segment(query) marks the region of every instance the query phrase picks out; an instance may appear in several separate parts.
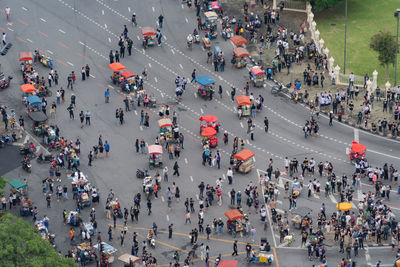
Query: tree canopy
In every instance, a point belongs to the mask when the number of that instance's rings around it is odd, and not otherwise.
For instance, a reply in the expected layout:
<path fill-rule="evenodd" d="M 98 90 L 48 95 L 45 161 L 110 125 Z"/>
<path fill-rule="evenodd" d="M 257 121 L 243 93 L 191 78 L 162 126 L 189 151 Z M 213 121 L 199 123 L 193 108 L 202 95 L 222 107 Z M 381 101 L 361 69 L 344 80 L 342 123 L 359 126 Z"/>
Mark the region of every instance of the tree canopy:
<path fill-rule="evenodd" d="M 308 0 L 306 1 L 310 2 L 314 10 L 319 11 L 320 11 L 327 8 L 336 6 L 342 2 L 344 1 L 342 0 Z"/>
<path fill-rule="evenodd" d="M 386 67 L 386 77 L 390 76 L 389 75 L 389 64 L 394 64 L 395 62 L 396 46 L 396 42 L 395 38 L 391 32 L 387 31 L 382 31 L 377 34 L 371 37 L 370 46 L 372 49 L 378 53 L 378 59 L 381 65 Z"/>
<path fill-rule="evenodd" d="M 41 235 L 32 227 L 26 222 L 20 218 L 14 216 L 9 213 L 1 213 L 0 224 L 0 266 L 33 266 L 37 267 L 54 266 L 71 267 L 76 265 L 73 259 L 60 256 L 49 243 L 47 240 L 41 238 Z"/>
<path fill-rule="evenodd" d="M 3 196 L 4 192 L 4 190 L 1 190 L 4 188 L 8 182 L 7 180 L 0 176 L 0 198 Z"/>

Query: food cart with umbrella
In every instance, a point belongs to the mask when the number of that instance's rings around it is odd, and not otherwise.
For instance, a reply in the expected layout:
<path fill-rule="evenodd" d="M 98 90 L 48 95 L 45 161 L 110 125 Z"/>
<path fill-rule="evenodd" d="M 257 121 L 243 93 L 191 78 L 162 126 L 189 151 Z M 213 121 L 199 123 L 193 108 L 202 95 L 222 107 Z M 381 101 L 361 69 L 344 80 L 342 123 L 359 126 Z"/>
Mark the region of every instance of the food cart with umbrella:
<path fill-rule="evenodd" d="M 232 62 L 236 68 L 244 68 L 247 64 L 246 57 L 250 57 L 250 53 L 245 48 L 241 47 L 238 47 L 233 50 L 233 58 Z"/>
<path fill-rule="evenodd" d="M 34 58 L 44 65 L 44 66 L 49 68 L 53 68 L 53 60 L 50 56 L 45 54 L 44 51 L 40 50 L 41 49 L 36 49 L 33 54 Z"/>
<path fill-rule="evenodd" d="M 366 154 L 367 147 L 355 141 L 353 141 L 351 147 L 346 149 L 347 154 L 348 154 L 351 161 L 356 160 L 364 159 Z"/>
<path fill-rule="evenodd" d="M 254 167 L 254 152 L 248 149 L 244 149 L 233 155 L 233 165 L 235 170 L 242 173 L 247 173 L 251 171 Z"/>
<path fill-rule="evenodd" d="M 121 89 L 129 93 L 133 91 L 136 91 L 137 87 L 135 85 L 135 74 L 128 70 L 126 70 L 121 73 L 121 81 L 120 86 L 121 84 Z"/>
<path fill-rule="evenodd" d="M 195 82 L 198 83 L 197 90 L 198 88 L 198 90 L 197 94 L 202 97 L 206 99 L 209 98 L 211 93 L 215 93 L 214 92 L 212 85 L 216 84 L 215 83 L 214 79 L 207 75 L 203 75 L 195 78 Z"/>
<path fill-rule="evenodd" d="M 240 119 L 244 116 L 250 116 L 251 112 L 251 107 L 252 103 L 249 97 L 249 96 L 244 95 L 240 95 L 236 97 L 236 102 L 238 106 L 237 109 L 237 111 L 239 119 Z"/>
<path fill-rule="evenodd" d="M 100 251 L 100 262 L 101 266 L 107 266 L 113 263 L 114 261 L 114 255 L 118 250 L 109 244 L 104 242 L 101 242 L 101 247 L 100 249 L 100 244 L 97 244 L 93 246 L 96 249 Z M 102 248 L 102 251 L 99 250 Z"/>
<path fill-rule="evenodd" d="M 246 39 L 240 35 L 235 35 L 231 37 L 230 40 L 234 45 L 234 46 L 239 47 L 243 46 L 243 45 L 248 43 L 247 39 Z"/>
<path fill-rule="evenodd" d="M 126 253 L 118 257 L 118 260 L 122 262 L 124 265 L 124 267 L 128 267 L 133 266 L 140 261 L 140 258 Z"/>
<path fill-rule="evenodd" d="M 149 168 L 151 169 L 154 167 L 161 167 L 163 163 L 162 161 L 162 157 L 163 151 L 162 146 L 158 145 L 150 145 L 149 147 L 148 145 L 149 161 Z"/>
<path fill-rule="evenodd" d="M 243 225 L 242 219 L 245 217 L 238 209 L 232 209 L 227 211 L 223 214 L 227 217 L 227 222 L 226 224 L 229 232 L 236 236 L 237 233 L 240 233 L 242 236 L 243 228 L 244 230 Z"/>
<path fill-rule="evenodd" d="M 143 39 L 143 43 L 142 41 L 143 46 L 145 49 L 149 47 L 149 46 L 153 46 L 157 43 L 156 39 L 156 35 L 157 33 L 153 27 L 145 26 L 147 27 L 142 27 L 141 31 Z"/>
<path fill-rule="evenodd" d="M 218 140 L 216 136 L 215 136 L 217 133 L 215 129 L 211 127 L 206 127 L 201 133 L 201 134 L 204 138 L 203 139 L 203 144 L 207 143 L 208 142 L 210 147 L 213 148 L 215 148 L 218 144 Z"/>
<path fill-rule="evenodd" d="M 265 72 L 258 66 L 254 66 L 254 67 L 250 69 L 249 76 L 250 80 L 256 88 L 257 87 L 262 87 L 264 86 L 265 76 Z"/>
<path fill-rule="evenodd" d="M 291 221 L 294 226 L 294 228 L 299 229 L 301 228 L 302 221 L 304 218 L 312 213 L 312 209 L 307 207 L 299 207 L 292 210 L 292 214 L 296 215 L 293 217 Z"/>
<path fill-rule="evenodd" d="M 210 127 L 214 128 L 218 134 L 220 124 L 218 122 L 218 117 L 214 115 L 207 115 L 199 117 L 200 125 L 200 134 L 205 128 Z"/>
<path fill-rule="evenodd" d="M 33 57 L 33 53 L 30 51 L 26 51 L 24 52 L 20 52 L 19 55 L 19 59 L 21 67 L 21 71 L 23 72 L 27 70 L 32 69 Z"/>
<path fill-rule="evenodd" d="M 37 90 L 32 84 L 28 83 L 29 84 L 25 84 L 20 87 L 22 92 L 23 92 L 23 97 L 27 97 L 31 95 L 37 91 Z"/>
<path fill-rule="evenodd" d="M 159 120 L 158 121 L 159 129 L 160 141 L 162 140 L 160 139 L 165 139 L 166 142 L 168 138 L 172 138 L 173 133 L 172 126 L 172 120 L 169 118 L 163 118 Z"/>
<path fill-rule="evenodd" d="M 120 72 L 126 69 L 126 67 L 120 63 L 119 62 L 115 62 L 108 65 L 109 67 L 113 72 L 112 77 L 111 75 L 111 79 L 113 83 L 114 84 L 120 84 L 121 80 L 121 76 Z"/>
<path fill-rule="evenodd" d="M 218 263 L 218 267 L 237 267 L 239 263 L 238 261 L 234 260 L 221 260 L 219 264 Z"/>
<path fill-rule="evenodd" d="M 207 29 L 215 31 L 217 27 L 217 25 L 216 23 L 218 18 L 218 14 L 216 12 L 212 11 L 209 11 L 204 13 L 205 19 L 205 25 Z"/>

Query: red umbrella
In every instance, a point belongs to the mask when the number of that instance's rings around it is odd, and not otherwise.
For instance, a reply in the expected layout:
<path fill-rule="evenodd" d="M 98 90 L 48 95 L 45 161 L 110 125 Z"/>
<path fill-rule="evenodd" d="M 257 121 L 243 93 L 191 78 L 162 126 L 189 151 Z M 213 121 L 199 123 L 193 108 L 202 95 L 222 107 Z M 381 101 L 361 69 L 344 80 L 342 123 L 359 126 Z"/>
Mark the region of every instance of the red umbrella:
<path fill-rule="evenodd" d="M 216 122 L 218 121 L 218 117 L 214 115 L 204 115 L 206 116 L 202 116 L 198 119 L 201 121 L 206 121 L 207 123 L 212 122 L 210 123 Z"/>
<path fill-rule="evenodd" d="M 351 150 L 355 153 L 359 153 L 364 152 L 367 148 L 366 146 L 358 143 L 359 142 L 353 141 L 352 143 Z"/>
<path fill-rule="evenodd" d="M 209 127 L 205 128 L 202 132 L 201 135 L 206 137 L 207 136 L 212 136 L 216 134 L 216 130 L 215 129 L 211 127 Z"/>

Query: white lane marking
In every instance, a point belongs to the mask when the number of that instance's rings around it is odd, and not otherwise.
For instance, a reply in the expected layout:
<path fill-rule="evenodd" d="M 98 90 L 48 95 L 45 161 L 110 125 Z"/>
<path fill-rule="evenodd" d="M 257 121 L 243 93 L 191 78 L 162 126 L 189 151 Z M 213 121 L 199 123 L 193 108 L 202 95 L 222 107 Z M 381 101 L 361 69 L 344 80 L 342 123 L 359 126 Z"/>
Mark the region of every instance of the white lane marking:
<path fill-rule="evenodd" d="M 184 9 L 184 5 L 183 4 L 181 5 L 182 9 Z"/>
<path fill-rule="evenodd" d="M 107 86 L 110 87 L 112 89 L 114 89 L 114 87 L 110 85 Z"/>
<path fill-rule="evenodd" d="M 157 83 L 158 81 L 157 77 L 154 77 L 155 82 Z"/>
<path fill-rule="evenodd" d="M 164 94 L 162 93 L 160 93 L 162 98 L 164 98 Z"/>
<path fill-rule="evenodd" d="M 8 27 L 8 30 L 13 31 L 14 31 L 14 30 Z"/>
<path fill-rule="evenodd" d="M 221 175 L 223 176 L 223 180 L 226 180 L 226 178 L 225 174 Z"/>
<path fill-rule="evenodd" d="M 107 24 L 104 24 L 104 26 L 107 30 Z"/>
<path fill-rule="evenodd" d="M 165 41 L 167 41 L 167 37 L 165 35 L 163 36 Z"/>
<path fill-rule="evenodd" d="M 102 11 L 102 15 L 104 15 L 105 14 L 103 9 Z"/>
<path fill-rule="evenodd" d="M 174 55 L 175 53 L 173 49 L 172 48 L 171 51 Z"/>
<path fill-rule="evenodd" d="M 151 68 L 152 67 L 151 63 L 148 63 L 149 67 Z"/>
<path fill-rule="evenodd" d="M 29 135 L 26 135 L 24 139 L 23 145 L 24 144 L 26 144 L 29 140 Z"/>
<path fill-rule="evenodd" d="M 167 222 L 168 221 L 170 220 L 168 215 L 166 215 Z"/>
<path fill-rule="evenodd" d="M 368 149 L 368 152 L 376 153 L 377 154 L 388 157 L 393 158 L 399 160 L 400 160 L 400 157 L 398 157 L 390 155 L 383 153 L 373 150 Z M 390 140 L 392 139 L 387 139 Z"/>
<path fill-rule="evenodd" d="M 196 98 L 198 97 L 196 92 L 194 92 L 195 99 Z"/>
<path fill-rule="evenodd" d="M 244 128 L 243 124 L 244 123 L 240 122 L 241 128 Z"/>
<path fill-rule="evenodd" d="M 131 12 L 131 8 L 129 6 L 128 8 L 128 12 Z"/>
<path fill-rule="evenodd" d="M 46 22 L 46 20 L 42 18 L 40 18 L 41 21 Z"/>
<path fill-rule="evenodd" d="M 202 108 L 200 108 L 201 113 L 203 114 L 204 112 Z"/>
<path fill-rule="evenodd" d="M 183 68 L 182 64 L 179 64 L 180 68 L 183 69 Z"/>
<path fill-rule="evenodd" d="M 108 39 L 111 44 L 111 38 L 109 37 Z"/>
<path fill-rule="evenodd" d="M 61 30 L 60 28 L 59 31 L 60 32 L 64 34 L 65 34 L 65 31 Z"/>
<path fill-rule="evenodd" d="M 162 202 L 166 201 L 165 200 L 163 196 L 161 196 L 161 197 Z"/>
<path fill-rule="evenodd" d="M 188 161 L 186 157 L 184 160 L 187 165 L 188 163 Z"/>
<path fill-rule="evenodd" d="M 196 199 L 199 200 L 199 196 L 200 195 L 196 194 Z"/>
<path fill-rule="evenodd" d="M 54 53 L 52 51 L 48 50 L 47 51 L 47 52 L 53 55 Z"/>
<path fill-rule="evenodd" d="M 71 62 L 67 61 L 68 64 L 72 66 L 74 66 Z"/>
<path fill-rule="evenodd" d="M 134 111 L 135 115 L 138 115 L 137 111 L 135 109 Z"/>
<path fill-rule="evenodd" d="M 33 41 L 29 39 L 26 39 L 28 42 L 33 43 Z"/>
<path fill-rule="evenodd" d="M 247 138 L 246 140 L 247 144 L 250 144 L 249 140 Z"/>
<path fill-rule="evenodd" d="M 140 38 L 137 34 L 137 39 L 140 40 Z"/>
<path fill-rule="evenodd" d="M 189 22 L 187 18 L 185 16 L 186 23 L 188 23 Z"/>
<path fill-rule="evenodd" d="M 191 181 L 193 182 L 193 178 L 194 177 L 190 176 Z"/>
<path fill-rule="evenodd" d="M 27 11 L 28 9 L 24 7 L 20 7 L 24 10 Z"/>
<path fill-rule="evenodd" d="M 143 131 L 143 127 L 141 126 L 140 125 L 140 130 Z"/>
<path fill-rule="evenodd" d="M 154 13 L 155 11 L 155 9 L 153 5 L 152 10 Z"/>
<path fill-rule="evenodd" d="M 331 201 L 335 204 L 337 204 L 337 200 L 335 198 L 332 194 L 329 194 L 329 197 Z"/>
<path fill-rule="evenodd" d="M 227 90 L 226 92 L 229 97 L 230 95 L 230 94 Z"/>
<path fill-rule="evenodd" d="M 89 75 L 93 78 L 97 78 L 91 74 Z"/>

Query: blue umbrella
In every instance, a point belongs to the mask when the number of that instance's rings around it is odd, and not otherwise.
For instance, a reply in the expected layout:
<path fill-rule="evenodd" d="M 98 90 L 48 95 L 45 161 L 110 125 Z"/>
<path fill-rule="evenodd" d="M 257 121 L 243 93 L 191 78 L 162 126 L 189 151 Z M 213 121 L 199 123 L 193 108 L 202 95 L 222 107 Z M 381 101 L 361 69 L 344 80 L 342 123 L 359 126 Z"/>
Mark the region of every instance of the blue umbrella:
<path fill-rule="evenodd" d="M 206 75 L 201 75 L 203 76 L 199 76 L 195 78 L 195 81 L 200 84 L 204 86 L 208 85 L 213 84 L 215 83 L 214 78 L 213 80 L 210 76 Z"/>
<path fill-rule="evenodd" d="M 39 104 L 43 103 L 42 102 L 41 100 L 38 96 L 34 95 L 35 96 L 29 96 L 27 99 L 28 103 L 32 105 Z"/>

